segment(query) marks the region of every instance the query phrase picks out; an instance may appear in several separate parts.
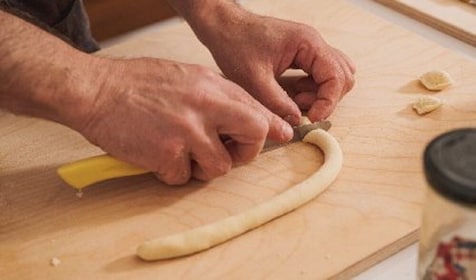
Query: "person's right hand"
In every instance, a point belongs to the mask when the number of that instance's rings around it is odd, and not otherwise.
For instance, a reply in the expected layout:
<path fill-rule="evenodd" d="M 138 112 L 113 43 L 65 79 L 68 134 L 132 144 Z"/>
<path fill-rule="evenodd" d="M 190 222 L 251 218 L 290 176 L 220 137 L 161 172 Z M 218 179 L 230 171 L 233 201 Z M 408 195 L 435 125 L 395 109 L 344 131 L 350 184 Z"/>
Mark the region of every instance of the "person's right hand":
<path fill-rule="evenodd" d="M 117 158 L 154 172 L 161 181 L 174 185 L 186 183 L 191 177 L 208 181 L 229 171 L 233 165 L 248 162 L 258 155 L 267 137 L 275 141 L 282 142 L 288 141 L 292 136 L 292 130 L 288 123 L 268 110 L 238 86 L 205 67 L 149 58 L 125 60 L 102 59 L 101 73 L 107 73 L 104 78 L 98 77 L 100 86 L 93 103 L 88 106 L 87 117 L 78 122 L 75 128 L 90 141 Z"/>
<path fill-rule="evenodd" d="M 257 102 L 243 89 L 212 71 L 200 66 L 183 64 L 157 59 L 109 59 L 83 53 L 69 46 L 65 42 L 18 18 L 0 10 L 0 52 L 1 56 L 0 71 L 0 110 L 7 110 L 13 113 L 48 119 L 65 125 L 81 133 L 89 140 L 117 158 L 156 173 L 163 182 L 170 184 L 183 184 L 193 177 L 204 180 L 208 180 L 223 174 L 234 164 L 244 163 L 254 158 L 260 151 L 266 136 L 278 142 L 290 140 L 292 133 L 290 126 Z"/>

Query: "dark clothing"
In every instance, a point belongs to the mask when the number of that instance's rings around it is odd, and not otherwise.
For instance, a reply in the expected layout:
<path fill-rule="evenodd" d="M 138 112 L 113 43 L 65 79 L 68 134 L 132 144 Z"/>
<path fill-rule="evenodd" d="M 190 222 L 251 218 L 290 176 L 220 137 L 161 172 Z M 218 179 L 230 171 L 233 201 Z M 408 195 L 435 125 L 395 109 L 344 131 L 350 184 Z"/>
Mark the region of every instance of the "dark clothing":
<path fill-rule="evenodd" d="M 0 0 L 0 9 L 1 9 L 20 17 L 40 27 L 61 38 L 76 48 L 86 52 L 93 52 L 99 49 L 97 42 L 92 37 L 89 24 L 89 20 L 84 7 L 83 0 Z"/>

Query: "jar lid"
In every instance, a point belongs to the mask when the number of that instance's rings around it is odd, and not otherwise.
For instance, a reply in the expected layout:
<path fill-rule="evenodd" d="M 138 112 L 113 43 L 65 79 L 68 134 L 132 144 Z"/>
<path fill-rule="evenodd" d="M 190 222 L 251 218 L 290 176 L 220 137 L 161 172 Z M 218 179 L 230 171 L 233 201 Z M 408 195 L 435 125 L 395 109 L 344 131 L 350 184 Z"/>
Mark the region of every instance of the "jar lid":
<path fill-rule="evenodd" d="M 460 203 L 469 204 L 476 204 L 476 128 L 469 128 L 467 129 L 459 129 L 442 134 L 429 143 L 424 153 L 424 163 L 425 175 L 431 187 L 447 198 Z"/>

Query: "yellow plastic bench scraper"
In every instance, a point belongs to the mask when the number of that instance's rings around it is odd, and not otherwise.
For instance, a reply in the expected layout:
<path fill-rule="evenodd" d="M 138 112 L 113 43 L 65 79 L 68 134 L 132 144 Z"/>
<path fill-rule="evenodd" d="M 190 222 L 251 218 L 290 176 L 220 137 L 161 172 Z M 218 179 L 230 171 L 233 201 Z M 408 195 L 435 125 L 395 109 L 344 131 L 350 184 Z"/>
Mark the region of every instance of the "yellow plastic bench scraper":
<path fill-rule="evenodd" d="M 134 166 L 108 155 L 103 155 L 87 158 L 64 165 L 58 168 L 57 173 L 65 182 L 74 188 L 80 190 L 90 185 L 110 179 L 143 174 L 151 172 L 151 171 Z M 313 123 L 301 125 L 294 128 L 294 137 L 290 142 L 283 144 L 279 144 L 268 142 L 265 145 L 262 152 L 266 152 L 283 146 L 289 143 L 301 141 L 308 132 L 315 129 L 323 129 L 328 130 L 332 124 L 328 121 L 322 121 Z"/>

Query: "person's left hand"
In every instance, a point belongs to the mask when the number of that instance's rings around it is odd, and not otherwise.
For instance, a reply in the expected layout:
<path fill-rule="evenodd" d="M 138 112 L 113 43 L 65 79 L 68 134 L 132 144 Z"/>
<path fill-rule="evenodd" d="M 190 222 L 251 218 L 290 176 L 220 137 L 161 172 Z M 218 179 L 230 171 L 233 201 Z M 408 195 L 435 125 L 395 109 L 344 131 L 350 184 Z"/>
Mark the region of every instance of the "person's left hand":
<path fill-rule="evenodd" d="M 332 113 L 340 99 L 353 87 L 355 67 L 348 57 L 339 50 L 327 44 L 315 29 L 304 24 L 251 14 L 243 10 L 243 12 L 223 19 L 219 28 L 209 28 L 199 36 L 203 43 L 208 47 L 219 67 L 227 77 L 241 86 L 272 111 L 294 125 L 299 124 L 300 110 L 308 110 L 308 117 L 313 121 L 325 119 Z M 309 76 L 297 81 L 293 88 L 299 92 L 294 96 L 290 97 L 276 81 L 286 70 L 292 68 L 303 69 Z"/>

